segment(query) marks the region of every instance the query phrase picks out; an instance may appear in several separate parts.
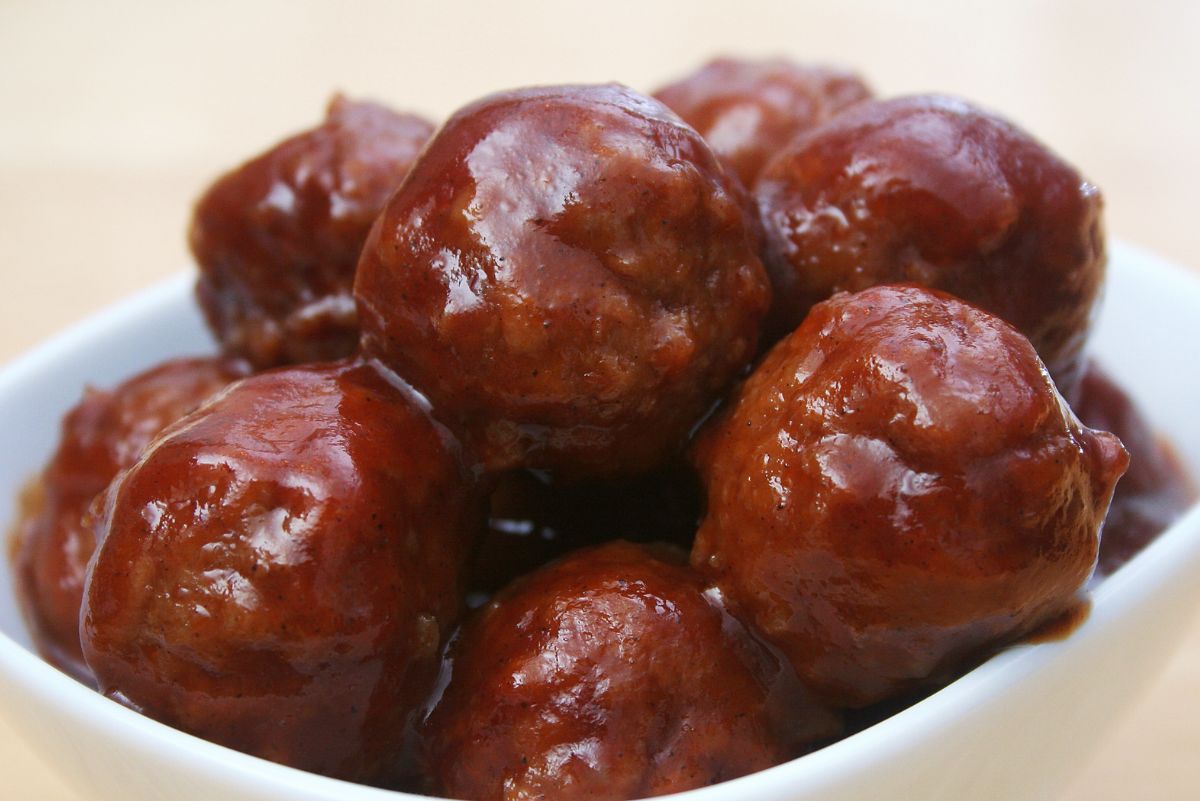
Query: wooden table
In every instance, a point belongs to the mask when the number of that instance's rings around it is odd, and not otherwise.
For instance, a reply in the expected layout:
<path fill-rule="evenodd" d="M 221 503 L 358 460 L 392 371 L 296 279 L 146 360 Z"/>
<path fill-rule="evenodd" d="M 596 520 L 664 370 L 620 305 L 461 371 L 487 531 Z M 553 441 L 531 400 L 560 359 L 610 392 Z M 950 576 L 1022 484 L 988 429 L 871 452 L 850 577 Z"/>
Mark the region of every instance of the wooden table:
<path fill-rule="evenodd" d="M 191 201 L 211 176 L 319 117 L 325 100 L 337 88 L 439 116 L 489 90 L 533 83 L 615 80 L 649 89 L 715 53 L 776 54 L 857 65 L 883 95 L 934 89 L 962 94 L 1002 111 L 1065 154 L 1106 191 L 1109 232 L 1200 267 L 1196 190 L 1200 182 L 1200 102 L 1196 75 L 1200 75 L 1200 4 L 1192 2 L 1012 2 L 982 6 L 927 0 L 806 3 L 609 1 L 584 10 L 559 1 L 481 4 L 331 3 L 53 3 L 6 0 L 0 8 L 0 360 L 6 360 L 92 311 L 189 264 L 183 238 Z M 1157 683 L 1063 801 L 1172 801 L 1200 797 L 1200 732 L 1191 719 L 1200 706 L 1200 631 L 1198 624 Z M 77 799 L 0 721 L 0 796 L 25 801 Z"/>

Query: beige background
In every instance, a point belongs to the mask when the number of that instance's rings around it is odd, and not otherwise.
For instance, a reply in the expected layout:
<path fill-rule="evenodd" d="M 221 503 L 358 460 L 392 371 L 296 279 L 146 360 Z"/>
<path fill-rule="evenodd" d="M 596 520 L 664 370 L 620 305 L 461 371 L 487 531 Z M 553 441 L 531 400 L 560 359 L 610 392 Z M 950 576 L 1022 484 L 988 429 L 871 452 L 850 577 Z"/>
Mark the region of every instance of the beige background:
<path fill-rule="evenodd" d="M 609 1 L 577 6 L 566 2 L 278 3 L 0 2 L 0 360 L 7 360 L 75 320 L 188 264 L 183 235 L 191 201 L 210 177 L 286 134 L 316 121 L 331 91 L 370 96 L 438 118 L 486 91 L 532 83 L 617 80 L 648 90 L 716 53 L 778 54 L 857 65 L 883 95 L 932 89 L 960 93 L 1006 113 L 1079 165 L 1107 194 L 1110 232 L 1200 268 L 1195 192 L 1200 183 L 1199 2 L 1011 2 L 974 6 L 966 2 L 831 0 L 821 3 Z M 1200 632 L 1195 626 L 1179 656 L 1063 801 L 1175 801 L 1200 797 L 1200 726 Z M 76 799 L 0 720 L 0 796 L 25 801 Z"/>

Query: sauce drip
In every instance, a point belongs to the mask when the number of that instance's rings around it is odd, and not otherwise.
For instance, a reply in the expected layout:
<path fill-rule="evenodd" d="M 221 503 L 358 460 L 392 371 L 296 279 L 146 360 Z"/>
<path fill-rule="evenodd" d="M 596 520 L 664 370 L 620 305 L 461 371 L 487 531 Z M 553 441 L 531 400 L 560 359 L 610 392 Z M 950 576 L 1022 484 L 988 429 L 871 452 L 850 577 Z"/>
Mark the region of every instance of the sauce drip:
<path fill-rule="evenodd" d="M 1098 565 L 1093 582 L 1111 574 L 1139 553 L 1185 512 L 1197 500 L 1197 490 L 1193 480 L 1170 444 L 1155 432 L 1130 396 L 1094 362 L 1090 362 L 1084 373 L 1075 410 L 1080 420 L 1090 427 L 1110 431 L 1119 437 L 1130 454 L 1130 468 L 1118 483 L 1102 531 Z"/>

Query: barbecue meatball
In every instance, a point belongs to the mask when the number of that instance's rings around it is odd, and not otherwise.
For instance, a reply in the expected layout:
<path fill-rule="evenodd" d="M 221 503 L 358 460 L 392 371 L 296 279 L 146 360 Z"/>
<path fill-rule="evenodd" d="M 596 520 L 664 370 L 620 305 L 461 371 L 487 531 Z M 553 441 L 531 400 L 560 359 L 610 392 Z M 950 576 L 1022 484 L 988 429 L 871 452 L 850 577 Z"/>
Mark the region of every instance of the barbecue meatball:
<path fill-rule="evenodd" d="M 1090 362 L 1084 374 L 1075 409 L 1081 421 L 1090 426 L 1108 430 L 1119 436 L 1131 456 L 1129 469 L 1117 486 L 1104 524 L 1099 551 L 1098 576 L 1111 574 L 1143 549 L 1176 520 L 1195 502 L 1197 494 L 1190 475 L 1168 444 L 1158 436 L 1135 402 L 1096 364 Z"/>
<path fill-rule="evenodd" d="M 454 648 L 451 679 L 425 730 L 436 792 L 476 801 L 548 798 L 558 801 L 638 798 L 699 787 L 760 770 L 800 754 L 813 739 L 837 733 L 832 716 L 807 702 L 790 670 L 730 619 L 676 550 L 620 542 L 578 552 L 511 585 L 464 627 Z"/>
<path fill-rule="evenodd" d="M 797 135 L 821 124 L 850 105 L 873 96 L 868 86 L 854 73 L 836 68 L 797 64 L 784 59 L 754 61 L 724 58 L 714 60 L 693 74 L 656 92 L 655 96 L 695 128 L 730 169 L 737 174 L 746 186 L 752 186 L 765 165 Z"/>
<path fill-rule="evenodd" d="M 398 770 L 406 727 L 434 684 L 441 644 L 462 605 L 462 575 L 469 543 L 483 515 L 453 439 L 404 393 L 369 365 L 333 364 L 275 370 L 240 382 L 153 442 L 140 461 L 109 488 L 98 529 L 100 544 L 90 575 L 81 630 L 85 655 L 103 692 L 159 720 L 217 743 L 295 767 L 350 780 L 382 781 Z"/>
<path fill-rule="evenodd" d="M 949 292 L 1004 318 L 1029 338 L 1063 392 L 1069 396 L 1082 370 L 1084 345 L 1101 292 L 1105 263 L 1100 193 L 1075 170 L 1022 131 L 997 117 L 954 98 L 925 96 L 859 104 L 796 141 L 764 170 L 756 190 L 767 238 L 766 263 L 776 291 L 769 326 L 774 340 L 798 326 L 813 305 L 839 291 L 857 291 L 877 284 L 908 281 Z"/>
<path fill-rule="evenodd" d="M 476 447 L 493 470 L 521 464 L 573 476 L 630 474 L 650 469 L 681 447 L 690 429 L 752 357 L 769 300 L 769 284 L 757 255 L 755 230 L 740 190 L 696 133 L 660 104 L 618 85 L 526 89 L 490 96 L 458 112 L 440 130 L 379 218 L 364 248 L 355 285 L 365 352 L 384 361 L 430 398 L 436 411 Z"/>
<path fill-rule="evenodd" d="M 121 470 L 133 465 L 151 438 L 248 370 L 244 362 L 206 358 L 172 360 L 130 378 L 111 390 L 87 389 L 82 400 L 63 417 L 59 447 L 27 495 L 26 513 L 18 523 L 15 571 L 19 587 L 18 594 L 37 645 L 47 660 L 84 681 L 89 677 L 79 645 L 79 621 L 86 567 L 95 547 L 90 521 L 83 519 L 92 501 Z"/>
<path fill-rule="evenodd" d="M 190 233 L 190 246 L 201 269 L 196 294 L 210 326 L 226 352 L 245 357 L 259 367 L 333 359 L 351 354 L 358 345 L 358 330 L 351 291 L 358 257 L 369 228 L 386 200 L 407 173 L 418 152 L 434 129 L 427 121 L 409 114 L 400 114 L 373 103 L 352 101 L 335 96 L 322 125 L 289 139 L 218 180 L 197 203 Z"/>
<path fill-rule="evenodd" d="M 819 303 L 796 332 L 776 346 L 703 435 L 696 456 L 709 501 L 691 561 L 720 587 L 733 610 L 784 651 L 806 684 L 834 705 L 861 706 L 949 677 L 971 660 L 1072 608 L 1096 561 L 1099 527 L 1128 457 L 1116 436 L 1084 428 L 1063 401 L 1027 340 L 1008 324 L 955 298 L 916 286 L 881 286 Z"/>

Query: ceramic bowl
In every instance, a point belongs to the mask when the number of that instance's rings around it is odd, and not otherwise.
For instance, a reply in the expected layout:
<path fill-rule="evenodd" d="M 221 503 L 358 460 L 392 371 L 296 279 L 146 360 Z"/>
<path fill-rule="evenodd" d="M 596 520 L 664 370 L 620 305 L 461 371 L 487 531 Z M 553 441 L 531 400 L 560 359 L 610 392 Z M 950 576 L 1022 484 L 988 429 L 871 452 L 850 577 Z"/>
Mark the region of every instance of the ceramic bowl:
<path fill-rule="evenodd" d="M 932 696 L 874 726 L 811 755 L 735 781 L 674 796 L 678 801 L 973 801 L 1053 798 L 1058 795 L 1109 727 L 1164 664 L 1200 598 L 1200 508 L 1194 508 L 1155 543 L 1094 589 L 1091 616 L 1064 641 L 1012 647 Z M 259 801 L 286 798 L 292 801 L 399 801 L 419 798 L 323 778 L 231 751 L 172 729 L 111 702 L 45 664 L 34 653 L 17 609 L 7 564 L 0 571 L 0 711 L 83 798 L 97 800 Z M 60 415 L 76 401 L 85 381 L 107 386 L 166 357 L 212 351 L 191 297 L 191 276 L 181 275 L 80 324 L 8 366 L 0 376 L 0 521 L 12 521 L 17 490 L 54 448 Z M 1200 385 L 1200 274 L 1177 268 L 1134 247 L 1114 245 L 1106 303 L 1095 341 L 1096 358 L 1135 396 L 1158 428 L 1169 433 L 1190 468 L 1200 474 L 1200 416 L 1193 412 Z"/>

